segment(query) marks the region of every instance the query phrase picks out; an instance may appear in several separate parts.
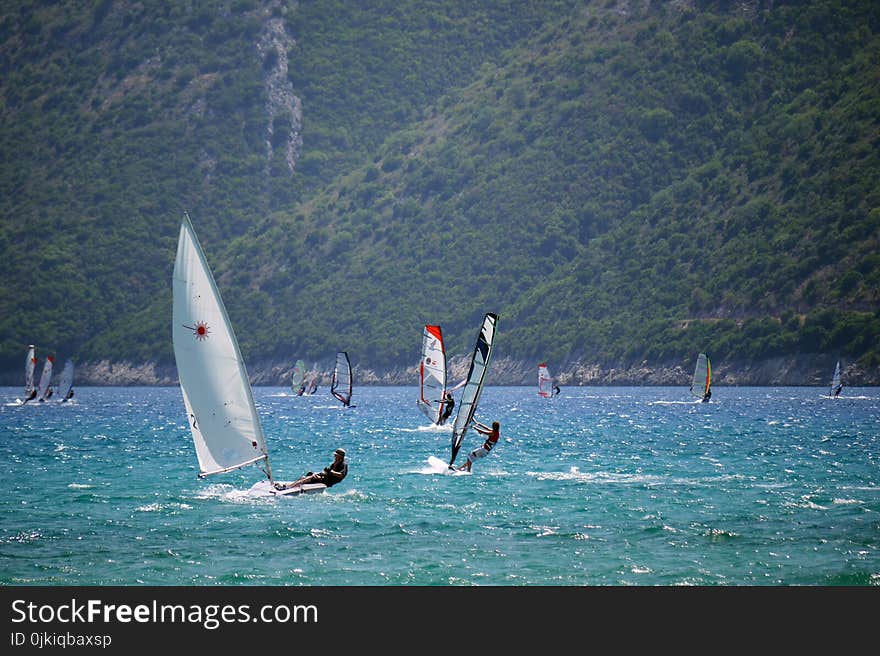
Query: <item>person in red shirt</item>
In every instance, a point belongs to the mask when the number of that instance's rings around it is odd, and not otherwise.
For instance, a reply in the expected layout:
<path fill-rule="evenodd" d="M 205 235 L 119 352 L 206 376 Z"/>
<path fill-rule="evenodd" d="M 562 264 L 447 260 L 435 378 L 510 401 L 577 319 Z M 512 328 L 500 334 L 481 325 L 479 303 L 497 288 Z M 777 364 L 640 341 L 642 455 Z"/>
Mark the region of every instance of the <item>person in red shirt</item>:
<path fill-rule="evenodd" d="M 500 436 L 500 423 L 494 420 L 491 428 L 479 422 L 474 421 L 474 429 L 478 432 L 488 437 L 482 446 L 468 454 L 466 462 L 458 468 L 458 471 L 465 471 L 470 472 L 474 461 L 484 457 L 491 451 L 497 442 Z"/>

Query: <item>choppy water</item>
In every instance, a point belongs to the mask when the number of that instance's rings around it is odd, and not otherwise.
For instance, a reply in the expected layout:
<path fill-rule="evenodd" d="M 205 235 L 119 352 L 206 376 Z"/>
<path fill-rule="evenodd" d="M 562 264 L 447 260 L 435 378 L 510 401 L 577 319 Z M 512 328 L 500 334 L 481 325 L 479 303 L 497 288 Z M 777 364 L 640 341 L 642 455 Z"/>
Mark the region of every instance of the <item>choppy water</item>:
<path fill-rule="evenodd" d="M 880 585 L 880 389 L 846 388 L 841 399 L 828 399 L 824 388 L 716 388 L 711 404 L 691 403 L 685 388 L 564 388 L 558 399 L 540 399 L 532 387 L 490 387 L 483 390 L 479 419 L 502 421 L 500 445 L 468 475 L 450 476 L 430 469 L 428 456 L 448 458 L 450 429 L 431 428 L 416 408 L 414 387 L 355 388 L 355 408 L 344 412 L 324 388 L 314 397 L 294 397 L 281 387 L 254 389 L 276 478 L 287 480 L 329 464 L 336 446 L 346 447 L 351 470 L 345 482 L 320 495 L 280 499 L 252 493 L 251 486 L 265 477 L 256 466 L 200 481 L 179 388 L 78 388 L 74 403 L 16 404 L 19 388 L 0 388 L 0 468 L 3 488 L 0 533 L 0 585 L 434 585 L 553 586 L 626 585 Z M 480 443 L 470 432 L 458 460 Z"/>

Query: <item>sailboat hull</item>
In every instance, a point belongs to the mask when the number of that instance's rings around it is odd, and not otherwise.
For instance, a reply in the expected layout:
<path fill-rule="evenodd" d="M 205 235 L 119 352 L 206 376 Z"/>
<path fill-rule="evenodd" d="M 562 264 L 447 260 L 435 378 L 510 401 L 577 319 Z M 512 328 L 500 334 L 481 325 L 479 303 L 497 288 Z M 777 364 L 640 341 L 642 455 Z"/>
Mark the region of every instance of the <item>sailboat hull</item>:
<path fill-rule="evenodd" d="M 256 482 L 250 489 L 251 492 L 263 495 L 284 496 L 297 496 L 303 494 L 312 494 L 324 492 L 329 487 L 322 483 L 314 483 L 306 484 L 283 490 L 276 490 L 268 480 Z M 279 481 L 280 484 L 286 484 L 283 481 Z"/>
<path fill-rule="evenodd" d="M 279 496 L 293 496 L 303 494 L 311 494 L 324 492 L 327 488 L 325 484 L 318 483 L 306 484 L 283 490 L 275 490 L 274 493 Z"/>

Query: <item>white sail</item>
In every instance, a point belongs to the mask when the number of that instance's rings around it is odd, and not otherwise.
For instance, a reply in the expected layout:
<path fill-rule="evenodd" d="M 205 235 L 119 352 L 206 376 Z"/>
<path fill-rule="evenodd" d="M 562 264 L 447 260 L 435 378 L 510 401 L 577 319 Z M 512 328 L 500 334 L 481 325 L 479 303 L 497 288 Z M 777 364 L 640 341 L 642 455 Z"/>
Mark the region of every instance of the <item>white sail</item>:
<path fill-rule="evenodd" d="M 200 468 L 200 477 L 232 470 L 255 462 L 264 461 L 267 476 L 272 480 L 265 440 L 240 350 L 214 279 L 193 229 L 189 216 L 185 215 L 181 226 L 173 275 L 172 335 L 175 356 L 181 388 Z"/>
<path fill-rule="evenodd" d="M 711 380 L 711 370 L 709 360 L 705 353 L 700 353 L 697 359 L 690 389 L 691 394 L 695 397 L 701 399 L 705 399 L 710 390 Z"/>
<path fill-rule="evenodd" d="M 445 400 L 447 376 L 445 350 L 440 326 L 432 325 L 425 325 L 423 332 L 421 358 L 419 368 L 419 375 L 420 387 L 417 402 L 418 407 L 432 423 L 439 424 L 445 405 Z"/>
<path fill-rule="evenodd" d="M 830 389 L 830 395 L 835 397 L 839 395 L 842 389 L 841 374 L 840 367 L 840 363 L 841 362 L 837 361 L 835 369 L 832 378 Z"/>
<path fill-rule="evenodd" d="M 29 345 L 25 363 L 25 385 L 24 396 L 25 402 L 32 397 L 35 390 L 34 381 L 34 376 L 36 364 L 35 349 L 34 345 Z"/>
<path fill-rule="evenodd" d="M 51 397 L 53 393 L 51 382 L 53 371 L 54 359 L 52 356 L 48 356 L 43 368 L 37 390 L 39 400 L 44 401 Z"/>
<path fill-rule="evenodd" d="M 487 313 L 484 318 L 475 346 L 456 418 L 453 426 L 451 459 L 448 466 L 452 467 L 464 437 L 472 421 L 478 405 L 492 350 L 498 318 L 497 314 Z"/>
<path fill-rule="evenodd" d="M 68 400 L 73 385 L 74 367 L 72 360 L 67 360 L 62 371 L 59 381 L 56 393 L 59 401 L 62 402 Z"/>
<path fill-rule="evenodd" d="M 331 385 L 331 394 L 347 407 L 351 405 L 351 400 L 353 388 L 353 377 L 349 357 L 347 352 L 342 351 L 337 353 L 337 357 Z"/>
<path fill-rule="evenodd" d="M 305 385 L 304 382 L 306 373 L 304 360 L 299 359 L 294 366 L 291 379 L 291 388 L 294 393 L 298 395 L 303 394 Z"/>
<path fill-rule="evenodd" d="M 539 396 L 547 398 L 552 397 L 553 385 L 553 381 L 546 363 L 542 363 L 538 365 L 538 392 Z"/>

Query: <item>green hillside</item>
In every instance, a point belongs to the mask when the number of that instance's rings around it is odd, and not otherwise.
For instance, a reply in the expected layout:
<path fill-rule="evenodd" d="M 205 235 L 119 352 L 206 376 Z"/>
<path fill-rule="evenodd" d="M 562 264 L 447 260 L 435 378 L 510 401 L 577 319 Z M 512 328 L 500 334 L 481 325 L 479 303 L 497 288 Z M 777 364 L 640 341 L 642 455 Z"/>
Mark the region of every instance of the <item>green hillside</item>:
<path fill-rule="evenodd" d="M 880 368 L 880 185 L 880 8 L 874 2 L 610 2 L 596 3 L 302 2 L 208 2 L 195 9 L 168 2 L 6 3 L 0 21 L 0 141 L 4 155 L 0 171 L 0 368 L 17 374 L 28 342 L 77 360 L 173 363 L 170 341 L 170 275 L 181 214 L 190 211 L 248 359 L 325 359 L 345 347 L 363 367 L 401 367 L 414 362 L 423 323 L 441 323 L 453 354 L 468 351 L 484 311 L 500 313 L 498 354 L 557 362 L 681 364 L 707 348 L 716 362 L 812 353 L 848 358 L 868 371 Z"/>

